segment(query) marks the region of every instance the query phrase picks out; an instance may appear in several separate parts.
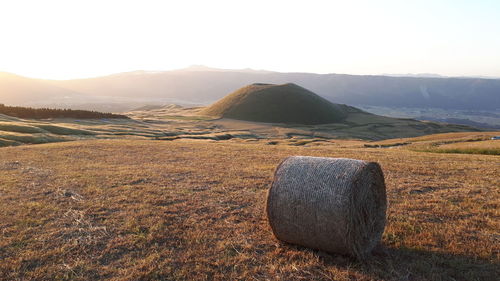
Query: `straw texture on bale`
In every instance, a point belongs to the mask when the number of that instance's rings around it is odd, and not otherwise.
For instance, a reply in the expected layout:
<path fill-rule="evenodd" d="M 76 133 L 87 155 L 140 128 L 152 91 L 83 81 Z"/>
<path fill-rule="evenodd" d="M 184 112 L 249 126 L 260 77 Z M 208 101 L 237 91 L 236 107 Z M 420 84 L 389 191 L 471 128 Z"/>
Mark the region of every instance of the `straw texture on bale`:
<path fill-rule="evenodd" d="M 290 243 L 330 252 L 351 255 L 363 261 L 380 241 L 385 227 L 387 202 L 383 172 L 377 163 L 351 159 L 297 156 L 285 158 L 276 169 L 273 182 L 268 194 L 267 203 L 267 211 L 268 219 L 274 234 L 280 240 Z"/>

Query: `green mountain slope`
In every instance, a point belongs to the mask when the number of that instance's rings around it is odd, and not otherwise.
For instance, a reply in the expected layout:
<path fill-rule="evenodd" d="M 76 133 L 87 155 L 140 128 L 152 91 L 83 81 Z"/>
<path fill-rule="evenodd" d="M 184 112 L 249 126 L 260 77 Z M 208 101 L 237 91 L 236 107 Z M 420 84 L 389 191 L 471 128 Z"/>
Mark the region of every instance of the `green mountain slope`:
<path fill-rule="evenodd" d="M 356 109 L 345 105 L 334 104 L 310 91 L 297 85 L 292 83 L 279 85 L 269 84 L 252 84 L 239 89 L 200 112 L 200 114 L 242 120 L 275 123 L 291 123 L 312 125 L 319 124 L 335 123 L 343 121 L 348 115 L 349 111 L 360 111 Z"/>

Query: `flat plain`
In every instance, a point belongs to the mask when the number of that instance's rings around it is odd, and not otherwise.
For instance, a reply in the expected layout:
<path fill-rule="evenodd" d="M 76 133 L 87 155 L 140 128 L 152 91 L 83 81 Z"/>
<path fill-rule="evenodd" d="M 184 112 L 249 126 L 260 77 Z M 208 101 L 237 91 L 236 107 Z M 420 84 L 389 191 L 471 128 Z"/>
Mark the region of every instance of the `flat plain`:
<path fill-rule="evenodd" d="M 415 139 L 388 140 L 377 143 L 357 140 L 332 140 L 295 144 L 304 140 L 255 140 L 233 139 L 224 141 L 206 140 L 87 140 L 0 148 L 0 280 L 233 280 L 495 280 L 500 274 L 500 195 L 500 158 L 494 155 L 417 152 L 411 145 L 423 142 L 442 142 L 449 139 L 477 139 L 476 133 L 427 136 Z M 381 247 L 369 262 L 362 264 L 348 257 L 308 249 L 279 242 L 272 234 L 265 215 L 265 200 L 275 167 L 284 158 L 291 155 L 303 155 L 354 158 L 380 162 L 385 174 L 388 200 L 388 220 Z M 400 142 L 413 143 L 393 146 Z"/>

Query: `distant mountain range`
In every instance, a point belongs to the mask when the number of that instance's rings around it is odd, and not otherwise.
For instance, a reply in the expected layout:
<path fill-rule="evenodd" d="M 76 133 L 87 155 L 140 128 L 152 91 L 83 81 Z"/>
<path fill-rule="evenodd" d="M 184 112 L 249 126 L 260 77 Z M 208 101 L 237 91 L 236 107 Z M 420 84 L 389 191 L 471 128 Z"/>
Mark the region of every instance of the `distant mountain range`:
<path fill-rule="evenodd" d="M 412 73 L 408 73 L 406 74 L 381 74 L 381 76 L 400 77 L 407 77 L 428 78 L 447 78 L 468 79 L 473 79 L 477 78 L 484 79 L 500 79 L 500 77 L 488 76 L 457 76 L 459 77 L 451 76 L 446 76 L 438 74 L 430 73 L 415 73 L 417 74 Z"/>
<path fill-rule="evenodd" d="M 275 84 L 296 83 L 335 103 L 354 105 L 368 105 L 375 106 L 433 108 L 471 110 L 500 110 L 500 79 L 431 77 L 427 74 L 416 77 L 399 77 L 379 75 L 356 75 L 300 73 L 286 73 L 247 69 L 239 70 L 216 69 L 200 66 L 195 66 L 189 68 L 170 71 L 136 71 L 86 79 L 66 80 L 44 80 L 28 78 L 6 73 L 0 73 L 0 102 L 9 105 L 65 107 L 96 110 L 122 111 L 145 105 L 168 103 L 206 105 L 212 103 L 244 85 L 255 83 L 270 83 Z"/>

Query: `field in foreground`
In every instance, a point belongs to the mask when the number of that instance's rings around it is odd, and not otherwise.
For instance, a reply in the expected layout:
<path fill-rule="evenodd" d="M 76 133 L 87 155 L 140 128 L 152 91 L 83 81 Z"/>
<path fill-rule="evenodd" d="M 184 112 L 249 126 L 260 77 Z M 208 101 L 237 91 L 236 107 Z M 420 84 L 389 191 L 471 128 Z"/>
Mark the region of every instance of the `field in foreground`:
<path fill-rule="evenodd" d="M 321 146 L 297 146 L 223 142 L 127 140 L 90 140 L 72 142 L 0 148 L 0 280 L 95 280 L 99 279 L 132 280 L 380 280 L 493 280 L 500 275 L 499 186 L 500 158 L 496 156 L 416 152 L 403 149 L 379 149 L 351 146 L 348 142 L 340 141 Z M 264 210 L 266 194 L 275 166 L 288 155 L 306 155 L 355 158 L 380 162 L 385 172 L 389 199 L 388 222 L 383 240 L 386 249 L 367 264 L 360 264 L 344 256 L 334 255 L 281 243 L 274 238 L 268 225 Z"/>

